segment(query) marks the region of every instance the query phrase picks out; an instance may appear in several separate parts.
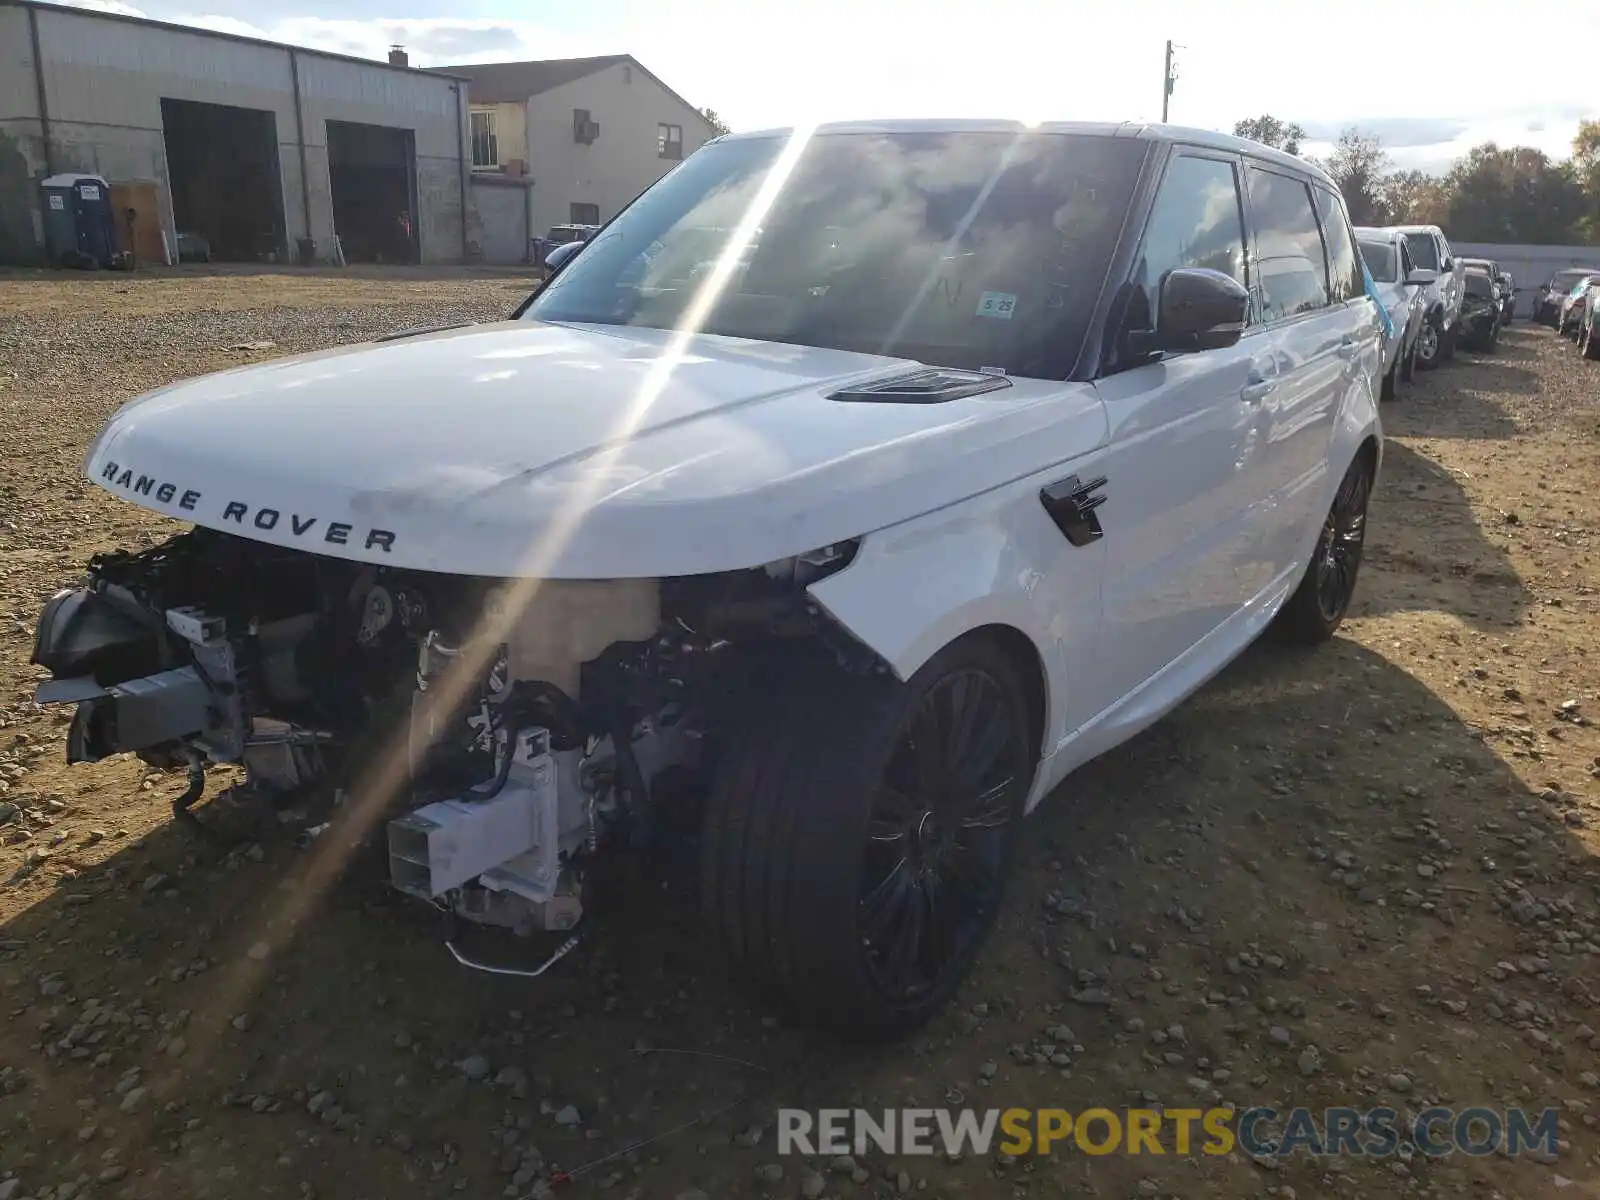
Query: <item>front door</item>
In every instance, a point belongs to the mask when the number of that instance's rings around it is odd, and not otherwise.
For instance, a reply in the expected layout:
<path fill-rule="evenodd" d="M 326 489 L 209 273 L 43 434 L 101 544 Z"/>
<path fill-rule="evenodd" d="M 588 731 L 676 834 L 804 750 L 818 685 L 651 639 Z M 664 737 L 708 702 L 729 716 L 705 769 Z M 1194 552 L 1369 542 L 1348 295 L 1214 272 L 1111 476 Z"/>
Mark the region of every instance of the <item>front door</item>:
<path fill-rule="evenodd" d="M 1109 480 L 1103 513 L 1107 554 L 1102 596 L 1102 628 L 1096 680 L 1108 705 L 1126 695 L 1177 658 L 1238 610 L 1244 598 L 1238 569 L 1251 532 L 1250 484 L 1266 446 L 1269 407 L 1276 385 L 1266 331 L 1253 328 L 1231 349 L 1165 355 L 1097 381 L 1111 427 L 1103 472 Z M 1132 272 L 1128 328 L 1154 327 L 1160 281 L 1174 267 L 1195 266 L 1220 270 L 1249 285 L 1236 159 L 1226 153 L 1184 148 L 1169 160 Z"/>

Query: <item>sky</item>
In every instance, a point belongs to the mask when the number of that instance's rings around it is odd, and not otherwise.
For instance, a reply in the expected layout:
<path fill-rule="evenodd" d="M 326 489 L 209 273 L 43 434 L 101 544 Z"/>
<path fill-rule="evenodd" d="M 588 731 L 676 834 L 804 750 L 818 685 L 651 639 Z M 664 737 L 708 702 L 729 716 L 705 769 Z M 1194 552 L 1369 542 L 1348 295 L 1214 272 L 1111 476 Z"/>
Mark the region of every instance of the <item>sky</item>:
<path fill-rule="evenodd" d="M 1438 172 L 1481 141 L 1527 145 L 1564 158 L 1581 117 L 1600 118 L 1600 95 L 1589 68 L 1600 40 L 1600 5 L 1567 5 L 1558 27 L 1541 20 L 1503 20 L 1504 6 L 1476 0 L 1406 16 L 1389 0 L 1338 0 L 1332 5 L 1290 0 L 900 0 L 356 0 L 68 0 L 80 7 L 106 9 L 380 59 L 392 43 L 404 44 L 415 66 L 629 53 L 693 104 L 713 108 L 735 129 L 765 128 L 826 119 L 960 116 L 1036 119 L 1159 120 L 1165 40 L 1175 41 L 1178 78 L 1170 103 L 1173 123 L 1226 130 L 1241 118 L 1267 113 L 1299 123 L 1311 136 L 1303 151 L 1318 156 L 1349 125 L 1381 138 L 1395 166 Z M 1492 40 L 1469 15 L 1478 7 L 1492 24 Z"/>

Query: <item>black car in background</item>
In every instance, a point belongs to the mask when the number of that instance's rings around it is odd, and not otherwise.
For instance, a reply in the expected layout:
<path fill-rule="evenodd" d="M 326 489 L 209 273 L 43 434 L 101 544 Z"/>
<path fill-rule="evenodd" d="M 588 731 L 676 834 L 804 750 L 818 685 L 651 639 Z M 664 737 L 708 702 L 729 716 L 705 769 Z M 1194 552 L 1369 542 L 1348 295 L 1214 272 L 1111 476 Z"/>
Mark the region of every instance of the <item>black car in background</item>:
<path fill-rule="evenodd" d="M 1571 267 L 1554 272 L 1535 292 L 1532 314 L 1534 320 L 1539 323 L 1554 326 L 1558 319 L 1563 301 L 1579 281 L 1592 274 L 1600 272 L 1600 268 L 1590 267 Z"/>
<path fill-rule="evenodd" d="M 1487 270 L 1469 265 L 1464 274 L 1464 289 L 1461 313 L 1458 324 L 1460 345 L 1467 349 L 1490 351 L 1497 345 L 1502 325 L 1502 310 L 1499 289 Z"/>
<path fill-rule="evenodd" d="M 1514 315 L 1516 289 L 1513 277 L 1494 260 L 1464 256 L 1461 260 L 1468 269 L 1476 267 L 1485 270 L 1497 288 L 1502 325 L 1510 324 Z"/>

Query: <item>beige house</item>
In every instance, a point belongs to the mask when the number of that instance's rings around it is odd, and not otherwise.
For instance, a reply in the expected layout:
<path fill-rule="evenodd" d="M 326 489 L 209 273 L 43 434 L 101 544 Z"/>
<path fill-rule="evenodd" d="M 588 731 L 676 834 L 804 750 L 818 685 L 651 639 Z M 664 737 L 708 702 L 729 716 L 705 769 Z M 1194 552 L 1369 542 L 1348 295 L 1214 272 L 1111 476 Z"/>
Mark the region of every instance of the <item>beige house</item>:
<path fill-rule="evenodd" d="M 531 221 L 536 237 L 558 224 L 604 222 L 716 133 L 704 116 L 629 55 L 438 67 L 437 71 L 468 80 L 472 172 L 532 178 Z"/>

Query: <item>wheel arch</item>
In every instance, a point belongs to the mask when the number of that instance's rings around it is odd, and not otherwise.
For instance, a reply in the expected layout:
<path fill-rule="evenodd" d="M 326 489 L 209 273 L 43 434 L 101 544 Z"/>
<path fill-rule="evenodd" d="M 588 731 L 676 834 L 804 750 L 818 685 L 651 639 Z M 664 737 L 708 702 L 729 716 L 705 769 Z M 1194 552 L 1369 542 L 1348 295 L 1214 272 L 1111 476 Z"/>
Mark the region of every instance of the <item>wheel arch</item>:
<path fill-rule="evenodd" d="M 1027 714 L 1030 749 L 1036 764 L 1043 755 L 1049 696 L 1048 677 L 1043 658 L 1034 642 L 1025 632 L 1013 625 L 992 623 L 974 627 L 958 637 L 955 643 L 971 639 L 989 641 L 1006 657 L 1016 671 L 1023 688 L 1023 699 Z"/>

